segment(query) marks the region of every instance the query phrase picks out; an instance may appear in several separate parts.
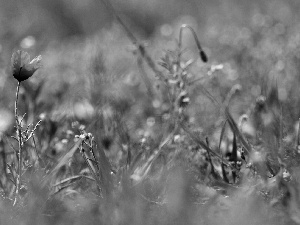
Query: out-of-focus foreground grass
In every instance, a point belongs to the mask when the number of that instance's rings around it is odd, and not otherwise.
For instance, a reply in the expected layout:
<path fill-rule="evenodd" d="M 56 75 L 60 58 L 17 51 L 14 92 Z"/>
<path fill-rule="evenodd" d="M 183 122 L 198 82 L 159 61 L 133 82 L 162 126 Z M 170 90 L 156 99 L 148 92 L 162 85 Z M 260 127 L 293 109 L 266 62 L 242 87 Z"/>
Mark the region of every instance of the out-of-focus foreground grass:
<path fill-rule="evenodd" d="M 145 47 L 164 78 L 160 80 L 145 61 L 138 49 L 128 38 L 122 28 L 100 1 L 48 1 L 44 0 L 18 1 L 0 0 L 0 123 L 0 224 L 232 224 L 300 224 L 299 167 L 300 160 L 299 141 L 300 93 L 299 89 L 300 51 L 299 3 L 295 1 L 186 1 L 175 0 L 111 1 L 124 21 Z M 33 55 L 41 54 L 43 66 L 29 79 L 21 83 L 17 113 L 23 118 L 23 128 L 42 120 L 31 139 L 24 145 L 22 163 L 22 186 L 14 205 L 16 189 L 18 141 L 11 136 L 16 136 L 14 109 L 16 82 L 11 73 L 10 63 L 11 53 L 19 48 Z M 182 52 L 178 48 L 179 31 L 182 24 L 188 24 L 194 28 L 209 59 L 208 64 L 201 61 L 192 35 L 184 29 Z"/>

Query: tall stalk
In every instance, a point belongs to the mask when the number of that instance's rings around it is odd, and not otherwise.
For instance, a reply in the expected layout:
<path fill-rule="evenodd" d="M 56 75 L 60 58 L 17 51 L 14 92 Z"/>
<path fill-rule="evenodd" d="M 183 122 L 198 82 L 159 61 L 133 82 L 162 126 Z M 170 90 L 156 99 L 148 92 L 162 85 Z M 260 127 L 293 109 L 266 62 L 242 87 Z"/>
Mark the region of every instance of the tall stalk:
<path fill-rule="evenodd" d="M 15 114 L 16 124 L 18 143 L 18 151 L 17 155 L 18 165 L 18 171 L 16 193 L 14 204 L 16 203 L 18 195 L 20 191 L 21 186 L 21 182 L 22 168 L 21 170 L 22 162 L 22 152 L 23 144 L 21 126 L 21 121 L 19 121 L 18 116 L 18 101 L 20 85 L 20 81 L 19 80 L 17 87 L 16 93 L 15 108 Z"/>

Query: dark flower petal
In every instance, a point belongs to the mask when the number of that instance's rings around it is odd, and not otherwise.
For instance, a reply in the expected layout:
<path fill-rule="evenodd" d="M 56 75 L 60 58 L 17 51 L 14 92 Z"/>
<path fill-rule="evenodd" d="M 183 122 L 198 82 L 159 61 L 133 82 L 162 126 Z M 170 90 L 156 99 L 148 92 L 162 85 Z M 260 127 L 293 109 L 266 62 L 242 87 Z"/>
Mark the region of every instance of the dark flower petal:
<path fill-rule="evenodd" d="M 35 58 L 30 62 L 30 57 L 28 53 L 23 51 L 17 50 L 19 51 L 14 52 L 11 59 L 12 72 L 15 79 L 16 79 L 20 82 L 25 80 L 32 76 L 36 70 L 40 67 L 39 64 L 41 60 L 41 56 L 39 56 Z"/>

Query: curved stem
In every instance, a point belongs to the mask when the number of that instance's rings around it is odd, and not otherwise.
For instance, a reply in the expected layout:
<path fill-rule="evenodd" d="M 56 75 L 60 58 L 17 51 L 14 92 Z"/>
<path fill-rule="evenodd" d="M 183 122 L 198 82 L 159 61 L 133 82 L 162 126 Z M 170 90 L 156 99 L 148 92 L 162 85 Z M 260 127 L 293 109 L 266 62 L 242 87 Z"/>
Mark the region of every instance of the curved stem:
<path fill-rule="evenodd" d="M 193 28 L 190 25 L 184 24 L 180 27 L 179 36 L 179 52 L 182 52 L 181 51 L 182 43 L 182 35 L 183 29 L 187 28 L 188 29 L 190 30 L 192 34 L 198 49 L 201 60 L 206 63 L 208 59 L 207 60 L 207 55 L 205 53 L 202 48 L 199 40 L 196 33 Z M 178 53 L 180 58 L 180 54 L 182 53 Z"/>

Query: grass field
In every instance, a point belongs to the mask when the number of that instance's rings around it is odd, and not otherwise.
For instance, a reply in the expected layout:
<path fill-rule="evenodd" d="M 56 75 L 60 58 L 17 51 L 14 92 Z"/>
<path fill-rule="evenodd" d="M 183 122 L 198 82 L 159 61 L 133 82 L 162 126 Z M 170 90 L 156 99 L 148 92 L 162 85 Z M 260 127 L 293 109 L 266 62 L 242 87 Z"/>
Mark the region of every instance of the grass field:
<path fill-rule="evenodd" d="M 0 25 L 0 144 L 0 224 L 24 224 L 28 225 L 59 224 L 110 224 L 114 225 L 153 224 L 229 224 L 300 224 L 300 76 L 300 59 L 299 4 L 297 0 L 281 1 L 204 1 L 200 3 L 192 0 L 138 1 L 59 1 L 33 0 L 26 2 L 0 0 Z"/>

